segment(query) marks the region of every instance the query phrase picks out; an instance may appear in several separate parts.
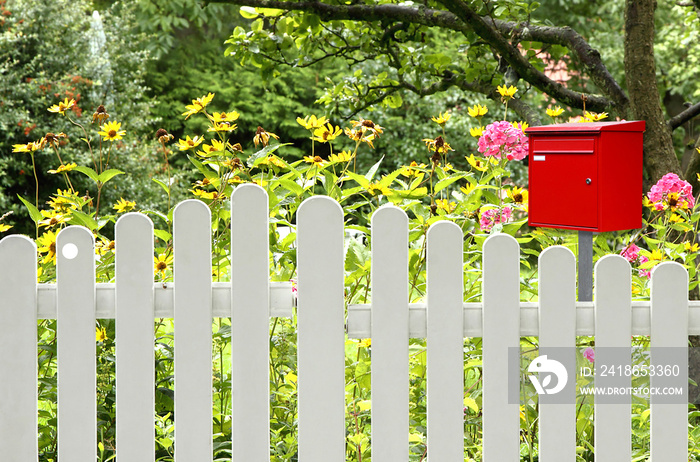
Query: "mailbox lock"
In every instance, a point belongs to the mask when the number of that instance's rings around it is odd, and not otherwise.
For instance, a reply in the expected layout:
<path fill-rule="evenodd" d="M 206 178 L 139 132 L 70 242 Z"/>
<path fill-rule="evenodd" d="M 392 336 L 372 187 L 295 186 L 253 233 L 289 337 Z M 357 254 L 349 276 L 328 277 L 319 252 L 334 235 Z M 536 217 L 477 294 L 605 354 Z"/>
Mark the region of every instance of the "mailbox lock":
<path fill-rule="evenodd" d="M 586 180 L 585 181 L 587 185 L 590 185 L 592 182 L 591 178 L 586 178 Z"/>

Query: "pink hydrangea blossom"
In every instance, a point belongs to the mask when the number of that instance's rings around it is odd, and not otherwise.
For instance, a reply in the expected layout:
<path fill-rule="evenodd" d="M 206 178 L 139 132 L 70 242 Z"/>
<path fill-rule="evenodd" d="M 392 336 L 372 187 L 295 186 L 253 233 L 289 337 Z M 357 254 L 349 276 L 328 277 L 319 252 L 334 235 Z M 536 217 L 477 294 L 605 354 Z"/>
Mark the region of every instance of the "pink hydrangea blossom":
<path fill-rule="evenodd" d="M 500 160 L 504 156 L 509 160 L 522 160 L 528 155 L 529 145 L 527 136 L 524 134 L 520 125 L 515 126 L 511 123 L 506 121 L 501 121 L 490 124 L 486 127 L 478 141 L 478 151 L 485 156 L 492 156 Z"/>
<path fill-rule="evenodd" d="M 491 231 L 494 225 L 511 221 L 513 212 L 511 206 L 506 206 L 500 209 L 497 208 L 487 209 L 480 214 L 480 226 L 482 231 L 487 232 Z"/>
<path fill-rule="evenodd" d="M 589 361 L 589 362 L 594 363 L 595 359 L 595 353 L 593 348 L 589 347 L 588 347 L 584 350 L 583 355 L 583 357 Z"/>
<path fill-rule="evenodd" d="M 668 208 L 674 210 L 677 208 L 692 208 L 694 205 L 694 199 L 691 185 L 686 181 L 680 179 L 676 173 L 668 173 L 661 178 L 650 190 L 647 196 L 653 207 L 657 210 L 664 210 Z"/>

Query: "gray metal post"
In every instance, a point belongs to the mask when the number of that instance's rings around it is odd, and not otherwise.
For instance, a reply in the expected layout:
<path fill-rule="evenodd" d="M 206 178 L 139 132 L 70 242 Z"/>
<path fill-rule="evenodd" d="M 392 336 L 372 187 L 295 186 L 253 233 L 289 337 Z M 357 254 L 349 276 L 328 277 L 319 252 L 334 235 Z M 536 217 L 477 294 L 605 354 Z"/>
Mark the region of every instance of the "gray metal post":
<path fill-rule="evenodd" d="M 589 231 L 578 231 L 578 301 L 592 301 L 593 297 L 593 252 L 592 239 L 593 233 Z"/>

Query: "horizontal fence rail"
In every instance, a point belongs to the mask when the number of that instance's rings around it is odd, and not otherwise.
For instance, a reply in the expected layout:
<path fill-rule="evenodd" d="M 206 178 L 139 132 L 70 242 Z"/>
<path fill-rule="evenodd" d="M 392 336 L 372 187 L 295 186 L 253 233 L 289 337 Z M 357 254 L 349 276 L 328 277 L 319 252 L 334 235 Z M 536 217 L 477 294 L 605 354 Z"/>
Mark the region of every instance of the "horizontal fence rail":
<path fill-rule="evenodd" d="M 211 283 L 211 226 L 208 206 L 194 199 L 180 203 L 174 211 L 174 283 L 153 284 L 153 225 L 144 214 L 124 214 L 116 224 L 116 283 L 95 284 L 94 237 L 84 228 L 72 226 L 60 231 L 57 244 L 57 284 L 37 284 L 35 243 L 24 236 L 9 236 L 0 241 L 0 459 L 11 461 L 37 461 L 37 319 L 58 319 L 58 455 L 62 462 L 94 462 L 96 457 L 95 382 L 95 319 L 116 318 L 117 458 L 122 461 L 153 462 L 154 404 L 153 318 L 174 318 L 175 360 L 175 449 L 177 461 L 212 460 L 212 317 L 231 317 L 233 462 L 262 461 L 270 459 L 269 316 L 297 316 L 298 356 L 298 457 L 301 462 L 342 462 L 345 457 L 345 339 L 372 338 L 372 450 L 375 461 L 404 462 L 408 457 L 408 338 L 427 338 L 427 434 L 431 460 L 455 462 L 463 461 L 464 403 L 463 347 L 465 337 L 483 337 L 483 462 L 513 462 L 519 460 L 520 408 L 509 400 L 508 349 L 519 346 L 521 336 L 538 336 L 542 346 L 571 346 L 577 335 L 596 335 L 596 347 L 629 345 L 630 335 L 650 335 L 653 348 L 685 346 L 688 334 L 700 334 L 700 302 L 687 302 L 687 273 L 678 263 L 662 263 L 653 270 L 651 301 L 631 301 L 631 267 L 620 255 L 603 256 L 596 266 L 596 294 L 593 302 L 575 302 L 575 257 L 566 247 L 549 247 L 539 258 L 539 302 L 519 302 L 519 245 L 513 237 L 502 234 L 489 237 L 483 245 L 483 303 L 463 303 L 462 235 L 459 226 L 445 221 L 432 224 L 427 237 L 427 302 L 408 304 L 407 218 L 403 211 L 390 205 L 380 208 L 372 219 L 372 305 L 344 306 L 344 221 L 339 203 L 318 195 L 301 204 L 298 215 L 298 296 L 295 301 L 291 283 L 270 283 L 269 268 L 267 192 L 254 184 L 237 187 L 231 201 L 231 282 Z M 540 405 L 540 462 L 576 461 L 574 403 Z M 650 441 L 654 459 L 675 462 L 687 461 L 687 404 L 652 405 Z M 604 407 L 595 404 L 597 462 L 629 460 L 630 406 Z"/>

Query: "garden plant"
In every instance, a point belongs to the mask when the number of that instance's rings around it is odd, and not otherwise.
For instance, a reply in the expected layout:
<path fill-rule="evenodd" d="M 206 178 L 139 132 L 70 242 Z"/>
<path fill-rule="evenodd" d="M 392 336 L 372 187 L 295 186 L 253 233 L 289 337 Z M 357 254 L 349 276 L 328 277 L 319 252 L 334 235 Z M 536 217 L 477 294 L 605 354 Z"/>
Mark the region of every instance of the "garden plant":
<path fill-rule="evenodd" d="M 431 224 L 446 219 L 460 225 L 464 236 L 464 301 L 481 300 L 481 262 L 483 241 L 493 233 L 509 233 L 521 244 L 521 300 L 537 300 L 537 256 L 550 245 L 577 246 L 575 235 L 565 231 L 527 228 L 528 194 L 522 164 L 528 153 L 525 123 L 509 121 L 508 105 L 518 90 L 515 86 L 498 86 L 501 105 L 488 107 L 477 104 L 468 109 L 472 152 L 456 152 L 449 142 L 459 135 L 451 131 L 452 112 L 444 111 L 434 117 L 434 137 L 405 141 L 424 145 L 425 155 L 397 169 L 384 169 L 382 159 L 360 172 L 357 159 L 370 158 L 372 150 L 390 128 L 362 117 L 340 127 L 325 116 L 301 115 L 295 121 L 308 132 L 312 149 L 302 156 L 286 155 L 287 143 L 260 125 L 248 146 L 231 141 L 239 119 L 250 115 L 231 110 L 213 111 L 213 92 L 194 99 L 181 116 L 202 118 L 207 131 L 189 134 L 178 140 L 162 128 L 155 135 L 158 148 L 154 152 L 164 167 L 151 181 L 165 198 L 166 210 L 144 208 L 126 196 L 111 204 L 104 200 L 105 185 L 116 186 L 129 173 L 120 169 L 120 142 L 130 131 L 100 104 L 89 121 L 69 120 L 80 132 L 80 139 L 71 139 L 64 133 L 47 133 L 34 141 L 13 146 L 33 170 L 37 188 L 34 197 L 19 197 L 35 224 L 40 283 L 55 281 L 56 235 L 67 225 L 82 225 L 94 233 L 98 282 L 114 282 L 114 223 L 124 213 L 138 211 L 151 216 L 155 229 L 154 279 L 162 283 L 172 282 L 172 214 L 176 198 L 186 193 L 208 204 L 212 218 L 212 280 L 229 281 L 230 195 L 239 184 L 256 183 L 268 192 L 270 213 L 270 272 L 272 281 L 294 281 L 296 264 L 296 213 L 303 200 L 314 195 L 326 195 L 342 205 L 346 226 L 345 273 L 346 305 L 371 302 L 371 214 L 387 203 L 403 209 L 409 217 L 409 302 L 425 301 L 426 232 Z M 644 204 L 644 228 L 626 233 L 601 233 L 595 237 L 595 257 L 618 252 L 633 265 L 633 295 L 641 300 L 649 296 L 649 272 L 661 261 L 676 261 L 688 268 L 691 292 L 698 288 L 697 236 L 700 206 L 688 182 L 668 173 L 641 200 Z M 297 461 L 296 424 L 296 339 L 294 319 L 274 318 L 270 325 L 271 452 L 275 461 Z M 347 461 L 371 461 L 370 381 L 371 339 L 346 341 Z M 158 461 L 173 461 L 173 320 L 156 318 L 154 325 L 156 360 L 156 455 Z M 96 326 L 99 456 L 103 462 L 115 457 L 115 333 L 113 320 L 99 320 Z M 230 318 L 217 318 L 213 320 L 214 460 L 231 460 Z M 57 459 L 56 408 L 56 323 L 51 319 L 39 322 L 39 389 L 40 411 L 39 442 L 42 462 Z M 466 338 L 464 344 L 464 460 L 481 461 L 481 338 Z M 410 443 L 412 461 L 426 461 L 426 345 L 423 339 L 410 340 Z M 577 420 L 577 460 L 593 461 L 593 404 L 590 397 L 579 397 Z M 536 400 L 524 399 L 521 408 L 521 456 L 524 461 L 538 460 Z M 632 406 L 634 461 L 648 457 L 649 404 L 641 399 Z M 40 151 L 55 156 L 56 166 L 49 171 L 65 184 L 49 197 L 40 197 L 35 155 Z M 186 155 L 198 176 L 189 186 L 177 181 L 170 167 L 174 155 Z M 64 97 L 47 109 L 58 118 L 69 118 L 76 100 Z M 91 161 L 81 166 L 62 151 L 66 143 L 80 145 Z M 594 344 L 591 338 L 579 338 L 579 360 L 594 362 Z M 700 436 L 693 425 L 689 439 L 693 461 L 700 457 Z M 537 347 L 536 337 L 521 339 L 523 355 Z M 545 110 L 550 121 L 559 122 L 564 111 L 558 107 Z M 87 193 L 74 189 L 74 180 L 79 177 L 91 184 Z M 585 111 L 580 121 L 604 120 L 606 115 Z M 0 232 L 6 234 L 13 229 L 4 215 L 0 220 Z M 648 346 L 648 338 L 634 338 L 635 345 Z M 691 423 L 697 423 L 700 414 L 691 407 Z"/>

